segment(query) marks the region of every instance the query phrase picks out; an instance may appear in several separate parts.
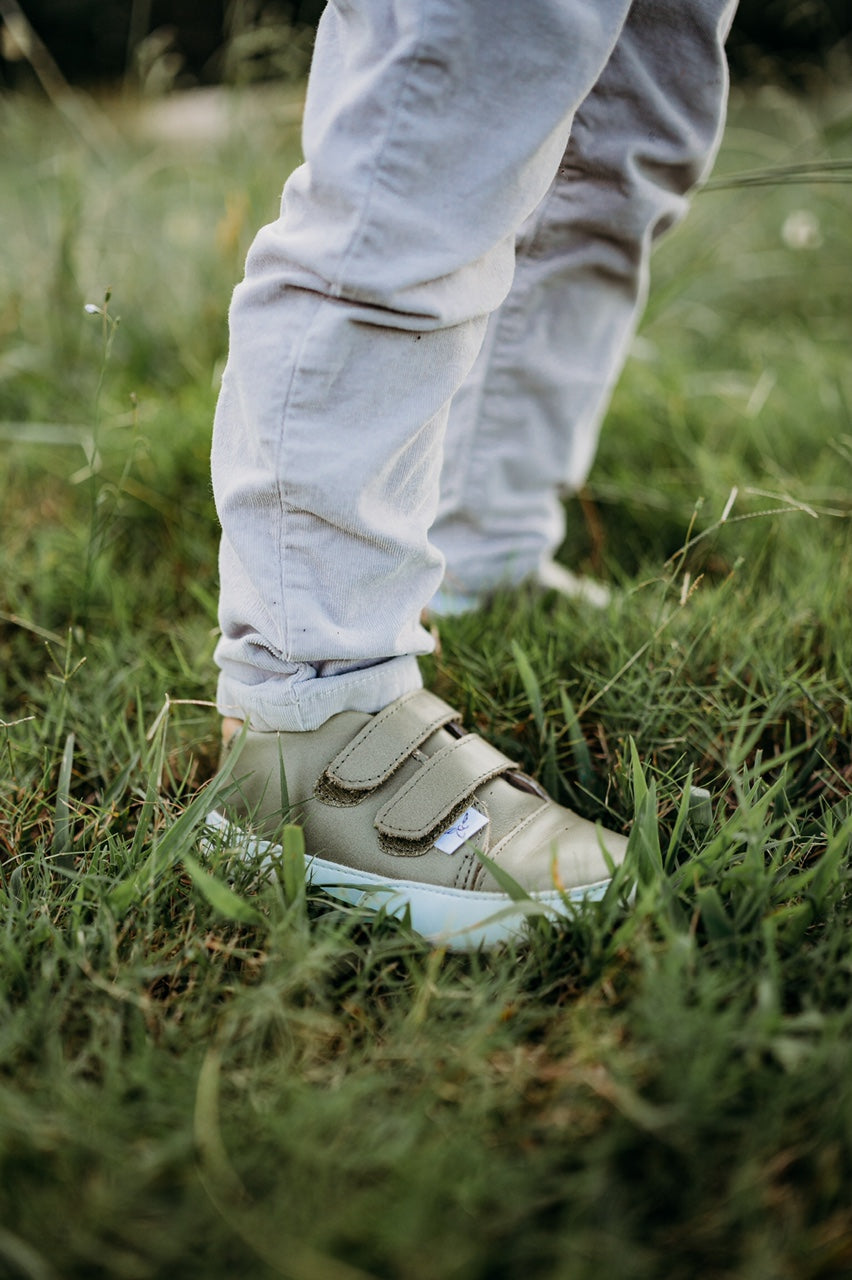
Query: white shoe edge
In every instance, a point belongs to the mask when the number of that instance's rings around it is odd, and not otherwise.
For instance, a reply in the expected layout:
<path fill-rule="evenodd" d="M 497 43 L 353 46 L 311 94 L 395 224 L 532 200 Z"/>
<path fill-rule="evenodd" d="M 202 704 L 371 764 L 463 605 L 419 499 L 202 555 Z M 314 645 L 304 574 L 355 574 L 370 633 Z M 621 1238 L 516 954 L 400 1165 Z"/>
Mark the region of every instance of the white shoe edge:
<path fill-rule="evenodd" d="M 610 878 L 563 892 L 557 890 L 531 892 L 528 900 L 517 902 L 504 893 L 458 889 L 366 873 L 311 855 L 305 857 L 308 882 L 344 902 L 400 917 L 408 910 L 412 928 L 433 945 L 456 951 L 472 951 L 481 947 L 490 948 L 503 941 L 524 939 L 526 920 L 535 915 L 570 916 L 572 904 L 601 899 L 610 883 Z M 207 816 L 206 825 L 212 835 L 204 838 L 201 846 L 209 851 L 218 839 L 238 841 L 242 858 L 255 864 L 260 872 L 271 872 L 282 851 L 277 843 L 253 835 L 214 809 Z"/>
<path fill-rule="evenodd" d="M 603 609 L 609 605 L 612 599 L 612 592 L 606 585 L 592 578 L 579 577 L 558 562 L 552 560 L 541 563 L 534 579 L 543 588 L 554 591 L 568 599 L 581 600 L 596 608 Z"/>
<path fill-rule="evenodd" d="M 553 591 L 566 599 L 580 601 L 599 609 L 605 609 L 612 601 L 612 591 L 604 584 L 592 578 L 578 576 L 557 561 L 547 560 L 541 563 L 533 574 L 517 583 L 502 583 L 503 589 L 522 589 L 531 585 L 536 586 L 545 591 Z M 481 594 L 457 592 L 440 587 L 424 610 L 425 621 L 463 615 L 481 608 L 488 601 L 489 591 Z"/>

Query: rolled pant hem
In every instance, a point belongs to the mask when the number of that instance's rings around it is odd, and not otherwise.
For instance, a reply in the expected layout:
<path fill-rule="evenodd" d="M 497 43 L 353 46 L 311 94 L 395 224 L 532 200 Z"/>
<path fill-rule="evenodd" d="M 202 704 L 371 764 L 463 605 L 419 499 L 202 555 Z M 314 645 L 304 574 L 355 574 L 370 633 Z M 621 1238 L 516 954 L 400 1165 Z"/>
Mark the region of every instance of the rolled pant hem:
<path fill-rule="evenodd" d="M 375 713 L 405 694 L 422 687 L 422 676 L 415 656 L 406 655 L 366 668 L 331 676 L 320 677 L 294 682 L 290 679 L 273 677 L 258 684 L 247 685 L 231 679 L 224 672 L 220 675 L 217 694 L 217 706 L 221 715 L 248 721 L 254 730 L 273 732 L 311 731 L 318 728 L 332 716 L 344 711 Z"/>

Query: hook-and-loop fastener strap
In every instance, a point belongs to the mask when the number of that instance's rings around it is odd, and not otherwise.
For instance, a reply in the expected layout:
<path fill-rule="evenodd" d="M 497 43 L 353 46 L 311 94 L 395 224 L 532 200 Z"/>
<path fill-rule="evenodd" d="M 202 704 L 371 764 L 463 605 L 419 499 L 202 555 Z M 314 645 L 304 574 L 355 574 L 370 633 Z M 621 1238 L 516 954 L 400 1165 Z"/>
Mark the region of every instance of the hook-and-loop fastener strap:
<path fill-rule="evenodd" d="M 339 803 L 357 803 L 388 780 L 404 761 L 438 729 L 461 718 L 458 713 L 433 694 L 421 689 L 400 698 L 375 716 L 331 762 L 320 779 L 317 788 L 317 797 L 331 799 Z"/>
<path fill-rule="evenodd" d="M 385 846 L 395 852 L 417 854 L 430 845 L 473 803 L 476 790 L 489 780 L 515 768 L 513 762 L 477 735 L 467 735 L 440 749 L 381 809 L 376 818 L 376 827 Z"/>

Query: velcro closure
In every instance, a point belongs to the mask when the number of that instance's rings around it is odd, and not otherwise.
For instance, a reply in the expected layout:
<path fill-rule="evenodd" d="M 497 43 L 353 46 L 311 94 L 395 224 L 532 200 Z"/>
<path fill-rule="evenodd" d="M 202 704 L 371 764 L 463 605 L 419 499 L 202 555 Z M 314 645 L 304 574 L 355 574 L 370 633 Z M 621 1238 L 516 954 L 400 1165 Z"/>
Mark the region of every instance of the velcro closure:
<path fill-rule="evenodd" d="M 428 760 L 412 779 L 383 806 L 376 817 L 376 827 L 385 845 L 398 852 L 419 852 L 436 838 L 464 812 L 471 802 L 478 787 L 490 779 L 515 767 L 508 758 L 481 738 L 471 733 L 444 747 Z"/>
<path fill-rule="evenodd" d="M 460 719 L 459 714 L 432 693 L 421 689 L 401 697 L 375 716 L 331 762 L 320 779 L 318 794 L 329 791 L 349 795 L 354 802 L 382 785 L 400 766 L 403 762 L 439 728 Z"/>

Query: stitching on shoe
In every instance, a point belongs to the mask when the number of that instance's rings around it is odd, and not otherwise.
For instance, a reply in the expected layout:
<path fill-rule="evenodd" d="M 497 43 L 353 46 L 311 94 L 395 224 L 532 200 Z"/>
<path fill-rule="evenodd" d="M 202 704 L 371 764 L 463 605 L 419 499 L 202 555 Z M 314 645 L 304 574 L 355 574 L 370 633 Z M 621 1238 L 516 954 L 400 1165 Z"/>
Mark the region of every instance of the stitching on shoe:
<path fill-rule="evenodd" d="M 457 821 L 470 805 L 470 796 L 467 796 L 436 823 L 422 836 L 406 839 L 403 834 L 378 832 L 379 847 L 384 851 L 402 857 L 410 857 L 421 856 L 434 847 L 434 840 L 443 830 L 447 829 Z"/>
<path fill-rule="evenodd" d="M 555 802 L 549 801 L 533 811 L 524 818 L 514 827 L 504 835 L 492 851 L 492 856 L 498 855 L 502 850 L 504 846 L 520 832 L 537 819 L 549 807 L 557 808 Z"/>
<path fill-rule="evenodd" d="M 373 786 L 391 776 L 412 753 L 415 748 L 423 744 L 445 722 L 441 717 L 425 725 L 426 731 L 422 737 L 419 733 L 408 740 L 405 746 L 394 758 L 389 769 L 384 772 L 371 775 L 363 779 L 365 787 Z M 365 744 L 372 731 L 384 728 L 383 724 L 369 726 L 358 735 L 359 739 L 358 748 Z M 346 749 L 346 755 L 341 754 L 331 763 L 343 765 L 345 759 L 354 753 L 356 749 L 351 747 Z"/>
<path fill-rule="evenodd" d="M 464 855 L 459 867 L 457 873 L 454 883 L 454 887 L 464 890 L 468 890 L 472 882 L 472 872 L 475 866 L 481 866 L 472 850 Z"/>
<path fill-rule="evenodd" d="M 352 739 L 348 745 L 335 756 L 319 779 L 317 795 L 321 787 L 324 793 L 335 794 L 340 791 L 346 793 L 357 791 L 363 796 L 391 777 L 417 747 L 421 746 L 438 729 L 449 722 L 461 720 L 459 714 L 441 700 L 423 690 L 416 690 L 393 703 L 394 712 L 390 712 L 390 707 L 384 710 L 390 714 L 380 713 Z M 382 772 L 370 775 L 360 781 L 360 786 L 348 786 L 336 779 L 333 770 L 340 768 L 367 743 L 372 734 L 386 727 L 388 721 L 393 719 L 396 712 L 425 694 L 443 707 L 444 711 L 422 724 L 422 730 L 418 730 L 393 757 L 389 767 Z"/>
<path fill-rule="evenodd" d="M 402 840 L 405 844 L 422 841 L 426 836 L 433 836 L 438 829 L 450 826 L 468 807 L 478 788 L 485 782 L 498 776 L 512 766 L 512 762 L 483 739 L 471 734 L 464 737 L 447 747 L 437 756 L 431 757 L 429 763 L 402 787 L 384 807 L 377 816 L 376 823 L 381 823 L 380 833 L 391 841 Z M 421 789 L 425 772 L 438 761 L 442 765 L 458 750 L 469 750 L 470 742 L 481 743 L 503 761 L 502 765 L 495 760 L 491 765 L 464 782 L 464 794 L 425 829 L 406 840 L 406 828 L 394 824 L 392 814 L 415 788 Z"/>
<path fill-rule="evenodd" d="M 334 765 L 345 763 L 374 732 L 384 727 L 388 720 L 392 719 L 398 711 L 410 704 L 422 691 L 415 690 L 397 700 L 375 715 L 371 721 L 354 736 L 351 740 L 334 758 L 329 766 L 329 770 Z"/>
<path fill-rule="evenodd" d="M 548 797 L 547 802 L 529 814 L 501 838 L 499 842 L 489 851 L 489 856 L 495 860 L 499 859 L 507 844 L 532 823 L 549 807 L 557 808 L 557 804 Z M 486 872 L 484 865 L 479 863 L 478 872 L 473 878 L 472 887 L 476 886 L 484 876 Z"/>

